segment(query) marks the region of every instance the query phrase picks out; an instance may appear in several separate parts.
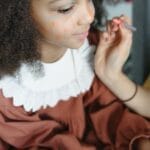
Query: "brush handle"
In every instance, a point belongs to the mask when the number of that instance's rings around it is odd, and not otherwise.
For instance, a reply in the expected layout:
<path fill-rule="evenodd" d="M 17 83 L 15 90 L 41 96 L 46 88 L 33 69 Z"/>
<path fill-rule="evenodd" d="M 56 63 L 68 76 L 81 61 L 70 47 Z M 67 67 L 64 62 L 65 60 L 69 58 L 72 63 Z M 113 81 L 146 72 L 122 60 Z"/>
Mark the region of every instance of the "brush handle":
<path fill-rule="evenodd" d="M 124 25 L 126 28 L 132 31 L 136 31 L 137 30 L 136 27 L 133 26 L 128 24 L 128 23 L 125 22 Z"/>

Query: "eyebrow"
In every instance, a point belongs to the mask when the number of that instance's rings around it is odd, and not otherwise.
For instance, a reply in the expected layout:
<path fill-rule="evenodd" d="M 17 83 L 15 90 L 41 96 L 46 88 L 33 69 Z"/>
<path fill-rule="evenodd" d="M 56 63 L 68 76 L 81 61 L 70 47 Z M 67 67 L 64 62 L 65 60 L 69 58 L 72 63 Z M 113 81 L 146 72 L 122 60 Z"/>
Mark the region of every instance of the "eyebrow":
<path fill-rule="evenodd" d="M 49 4 L 53 4 L 61 1 L 63 0 L 53 0 L 49 1 Z M 76 0 L 71 0 L 74 1 Z"/>
<path fill-rule="evenodd" d="M 60 0 L 53 0 L 49 1 L 49 4 L 51 4 L 55 3 L 59 1 L 62 1 Z"/>

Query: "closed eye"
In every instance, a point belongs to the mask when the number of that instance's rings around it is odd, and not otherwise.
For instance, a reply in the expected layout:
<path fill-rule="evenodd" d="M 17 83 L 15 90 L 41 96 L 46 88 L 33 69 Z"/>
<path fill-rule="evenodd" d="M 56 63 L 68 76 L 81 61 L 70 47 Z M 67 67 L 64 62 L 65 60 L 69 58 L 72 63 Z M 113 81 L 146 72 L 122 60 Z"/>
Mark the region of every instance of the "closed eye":
<path fill-rule="evenodd" d="M 60 13 L 65 14 L 70 12 L 74 7 L 75 6 L 71 6 L 71 7 L 65 9 L 61 9 L 57 11 Z"/>

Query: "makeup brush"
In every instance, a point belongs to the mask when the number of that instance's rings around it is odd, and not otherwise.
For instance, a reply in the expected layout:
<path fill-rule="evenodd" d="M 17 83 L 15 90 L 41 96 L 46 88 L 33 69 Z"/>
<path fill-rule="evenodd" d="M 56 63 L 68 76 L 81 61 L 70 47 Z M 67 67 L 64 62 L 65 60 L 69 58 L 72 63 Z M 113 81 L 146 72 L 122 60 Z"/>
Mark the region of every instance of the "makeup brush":
<path fill-rule="evenodd" d="M 124 25 L 126 28 L 132 31 L 136 31 L 137 30 L 136 27 L 133 26 L 128 24 L 129 23 L 125 22 Z"/>

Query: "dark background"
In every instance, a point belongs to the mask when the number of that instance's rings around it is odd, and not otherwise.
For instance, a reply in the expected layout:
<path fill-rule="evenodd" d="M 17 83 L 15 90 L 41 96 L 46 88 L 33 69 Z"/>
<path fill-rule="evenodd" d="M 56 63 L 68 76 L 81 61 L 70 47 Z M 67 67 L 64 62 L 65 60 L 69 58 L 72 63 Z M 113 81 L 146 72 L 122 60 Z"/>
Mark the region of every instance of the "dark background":
<path fill-rule="evenodd" d="M 133 46 L 131 56 L 129 59 L 130 62 L 131 60 L 131 68 L 129 72 L 129 76 L 136 82 L 142 85 L 147 78 L 150 72 L 150 0 L 134 0 L 133 3 L 133 24 L 137 27 L 137 31 L 134 33 L 133 40 Z"/>

